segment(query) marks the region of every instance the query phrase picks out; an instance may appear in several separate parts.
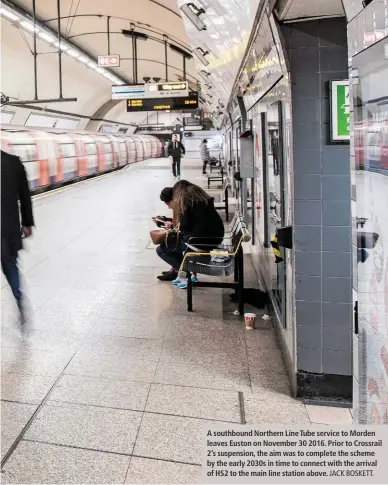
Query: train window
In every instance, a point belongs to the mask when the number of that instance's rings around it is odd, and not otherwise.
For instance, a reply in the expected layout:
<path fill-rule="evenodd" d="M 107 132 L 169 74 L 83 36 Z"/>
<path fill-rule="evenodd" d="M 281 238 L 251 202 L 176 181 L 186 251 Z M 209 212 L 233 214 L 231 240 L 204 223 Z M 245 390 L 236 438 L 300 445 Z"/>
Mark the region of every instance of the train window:
<path fill-rule="evenodd" d="M 104 147 L 103 149 L 104 153 L 111 153 L 112 151 L 112 146 L 110 142 L 106 143 L 103 143 L 103 147 Z"/>
<path fill-rule="evenodd" d="M 38 159 L 36 145 L 34 144 L 10 144 L 10 149 L 12 153 L 16 156 L 20 157 L 23 162 L 30 162 Z"/>
<path fill-rule="evenodd" d="M 62 143 L 58 146 L 60 147 L 60 152 L 62 157 L 65 158 L 75 157 L 76 156 L 76 152 L 75 145 L 72 143 Z"/>
<path fill-rule="evenodd" d="M 95 143 L 86 143 L 86 147 L 87 155 L 93 155 L 97 154 L 97 150 L 96 145 Z"/>

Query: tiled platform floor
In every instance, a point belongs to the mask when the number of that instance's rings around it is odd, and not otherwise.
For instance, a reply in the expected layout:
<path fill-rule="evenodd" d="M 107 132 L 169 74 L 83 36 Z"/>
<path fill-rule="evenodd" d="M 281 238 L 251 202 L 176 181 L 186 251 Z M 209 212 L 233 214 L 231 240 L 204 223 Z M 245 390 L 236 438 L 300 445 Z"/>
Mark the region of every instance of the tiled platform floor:
<path fill-rule="evenodd" d="M 157 257 L 149 239 L 152 215 L 167 213 L 159 198 L 160 189 L 173 183 L 168 161 L 160 159 L 137 164 L 121 172 L 73 186 L 57 193 L 43 195 L 35 201 L 36 233 L 21 257 L 27 291 L 31 302 L 30 317 L 22 330 L 18 324 L 13 301 L 2 279 L 2 457 L 8 457 L 3 468 L 2 483 L 76 483 L 80 484 L 135 483 L 195 483 L 200 481 L 201 433 L 202 424 L 220 421 L 240 424 L 242 417 L 239 397 L 243 398 L 246 422 L 254 424 L 275 422 L 287 424 L 332 423 L 351 423 L 349 410 L 307 406 L 291 398 L 282 360 L 272 329 L 260 320 L 260 329 L 247 333 L 221 290 L 199 290 L 194 300 L 196 312 L 188 314 L 185 308 L 185 292 L 155 279 L 165 265 Z M 184 161 L 184 176 L 192 181 L 201 177 L 199 163 Z M 13 453 L 7 451 L 16 444 Z"/>

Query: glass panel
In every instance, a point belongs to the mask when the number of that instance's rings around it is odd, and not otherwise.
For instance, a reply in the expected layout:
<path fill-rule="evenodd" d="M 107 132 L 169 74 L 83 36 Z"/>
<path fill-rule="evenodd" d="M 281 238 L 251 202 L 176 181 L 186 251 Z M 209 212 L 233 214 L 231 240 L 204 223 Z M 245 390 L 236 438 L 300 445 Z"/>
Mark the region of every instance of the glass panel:
<path fill-rule="evenodd" d="M 387 215 L 388 193 L 388 64 L 385 58 L 384 41 L 361 53 L 353 59 L 353 67 L 358 68 L 359 82 L 353 86 L 355 166 L 357 231 L 353 242 L 357 245 L 354 271 L 358 274 L 355 280 L 358 302 L 358 324 L 359 360 L 354 367 L 359 371 L 355 376 L 357 384 L 356 406 L 358 410 L 358 422 L 369 424 L 388 424 L 388 368 L 387 364 L 388 348 L 388 223 Z"/>
<path fill-rule="evenodd" d="M 267 131 L 268 141 L 266 165 L 268 188 L 269 213 L 268 222 L 268 229 L 269 237 L 272 241 L 272 246 L 274 250 L 274 255 L 272 269 L 272 289 L 274 301 L 280 316 L 283 322 L 285 321 L 285 279 L 286 277 L 285 252 L 284 248 L 278 248 L 275 241 L 273 239 L 276 235 L 276 230 L 284 225 L 285 217 L 284 184 L 286 175 L 283 164 L 283 136 L 282 107 L 282 103 L 274 103 L 268 108 L 267 117 Z"/>
<path fill-rule="evenodd" d="M 268 17 L 264 15 L 258 34 L 253 44 L 249 59 L 249 66 L 247 66 L 247 75 L 249 79 L 253 79 L 251 83 L 251 93 L 257 101 L 262 98 L 265 92 L 269 90 L 282 76 L 282 70 L 276 46 L 273 37 Z"/>

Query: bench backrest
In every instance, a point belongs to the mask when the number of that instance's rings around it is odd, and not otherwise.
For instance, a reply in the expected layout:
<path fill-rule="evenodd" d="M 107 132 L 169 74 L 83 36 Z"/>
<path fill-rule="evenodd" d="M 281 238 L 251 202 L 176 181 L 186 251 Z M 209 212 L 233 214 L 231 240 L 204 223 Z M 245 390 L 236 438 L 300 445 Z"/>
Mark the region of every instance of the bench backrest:
<path fill-rule="evenodd" d="M 229 227 L 233 246 L 236 248 L 242 243 L 240 242 L 246 242 L 250 241 L 251 237 L 250 232 L 249 232 L 246 224 L 243 219 L 241 212 L 236 212 L 231 222 Z"/>

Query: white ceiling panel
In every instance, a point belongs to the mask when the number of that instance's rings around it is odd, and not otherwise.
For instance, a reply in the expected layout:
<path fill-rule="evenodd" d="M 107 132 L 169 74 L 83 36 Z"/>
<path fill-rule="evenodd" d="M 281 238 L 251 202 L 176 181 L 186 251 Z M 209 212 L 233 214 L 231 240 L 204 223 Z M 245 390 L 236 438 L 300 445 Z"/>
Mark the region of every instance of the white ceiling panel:
<path fill-rule="evenodd" d="M 200 61 L 196 60 L 197 71 L 205 70 L 210 73 L 209 82 L 212 86 L 213 101 L 206 106 L 210 110 L 215 110 L 219 104 L 227 105 L 241 62 L 245 52 L 259 6 L 267 4 L 267 0 L 194 0 L 194 4 L 206 12 L 200 16 L 206 26 L 206 30 L 199 31 L 183 13 L 182 16 L 192 49 L 199 47 L 209 51 L 207 58 L 210 64 L 206 68 Z M 179 7 L 188 3 L 188 0 L 177 0 Z"/>

